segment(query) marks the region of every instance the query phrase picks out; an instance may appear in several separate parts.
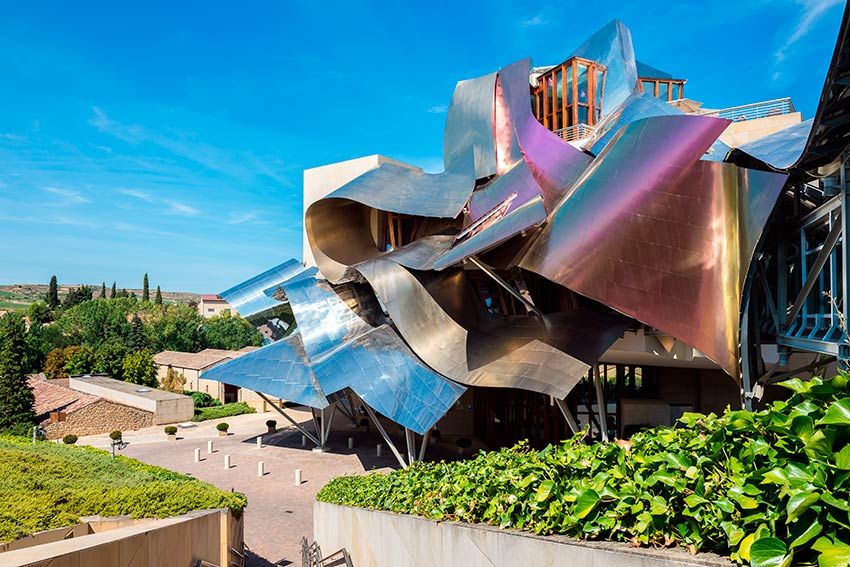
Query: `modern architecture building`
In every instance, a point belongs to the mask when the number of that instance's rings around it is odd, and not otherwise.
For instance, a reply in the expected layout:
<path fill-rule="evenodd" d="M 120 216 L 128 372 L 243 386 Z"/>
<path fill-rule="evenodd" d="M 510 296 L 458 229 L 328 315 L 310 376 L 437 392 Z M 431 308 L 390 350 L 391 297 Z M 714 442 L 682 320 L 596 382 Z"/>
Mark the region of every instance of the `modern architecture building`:
<path fill-rule="evenodd" d="M 307 170 L 304 175 L 304 264 L 293 259 L 220 294 L 244 317 L 287 301 L 299 327 L 286 338 L 204 372 L 205 376 L 315 408 L 315 429 L 304 433 L 321 446 L 333 411 L 377 413 L 405 428 L 406 456 L 391 445 L 402 466 L 419 457 L 434 426 L 477 436 L 492 446 L 526 437 L 535 445 L 558 439 L 588 423 L 601 438 L 624 434 L 640 424 L 669 423 L 684 411 L 705 411 L 752 404 L 775 379 L 848 360 L 847 251 L 843 245 L 850 192 L 845 172 L 850 129 L 848 20 L 845 14 L 816 115 L 805 122 L 789 98 L 714 110 L 686 97 L 686 75 L 665 72 L 637 60 L 628 27 L 615 20 L 601 29 L 555 66 L 533 67 L 529 58 L 457 84 L 446 118 L 443 173 L 435 174 L 377 155 Z M 698 89 L 688 86 L 687 95 L 699 98 Z"/>

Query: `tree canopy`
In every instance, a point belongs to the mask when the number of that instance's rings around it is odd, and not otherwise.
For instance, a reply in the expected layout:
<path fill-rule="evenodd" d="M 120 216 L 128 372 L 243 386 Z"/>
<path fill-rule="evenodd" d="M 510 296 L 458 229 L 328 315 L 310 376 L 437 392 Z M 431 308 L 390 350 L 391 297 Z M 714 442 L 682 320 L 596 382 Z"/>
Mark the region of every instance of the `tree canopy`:
<path fill-rule="evenodd" d="M 214 348 L 232 350 L 237 350 L 246 346 L 261 346 L 263 341 L 263 335 L 247 321 L 241 317 L 232 315 L 228 311 L 221 314 L 207 319 L 204 325 L 204 340 L 209 348 Z"/>

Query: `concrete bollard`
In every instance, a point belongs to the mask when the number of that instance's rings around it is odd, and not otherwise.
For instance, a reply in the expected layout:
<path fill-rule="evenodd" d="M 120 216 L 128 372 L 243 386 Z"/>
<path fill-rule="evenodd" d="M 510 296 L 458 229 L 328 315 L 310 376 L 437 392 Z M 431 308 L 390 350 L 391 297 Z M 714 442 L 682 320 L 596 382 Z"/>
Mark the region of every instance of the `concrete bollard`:
<path fill-rule="evenodd" d="M 224 468 L 227 469 L 231 468 L 231 457 L 229 454 L 225 454 L 224 457 Z"/>
<path fill-rule="evenodd" d="M 302 483 L 302 470 L 300 469 L 295 469 L 294 477 L 295 485 L 299 487 Z"/>
<path fill-rule="evenodd" d="M 381 457 L 382 455 L 382 445 L 380 444 L 378 444 L 376 450 L 377 457 Z"/>
<path fill-rule="evenodd" d="M 263 477 L 265 473 L 264 468 L 264 462 L 260 461 L 257 466 L 257 476 L 259 477 Z"/>
<path fill-rule="evenodd" d="M 302 447 L 306 447 L 307 443 L 307 439 L 305 435 L 302 435 L 301 438 L 301 445 Z"/>
<path fill-rule="evenodd" d="M 200 457 L 201 452 L 200 448 L 195 448 L 194 451 L 194 462 L 200 462 L 201 458 Z"/>
<path fill-rule="evenodd" d="M 348 448 L 349 450 L 353 449 L 354 445 L 354 441 L 352 437 L 349 437 L 348 440 Z"/>
<path fill-rule="evenodd" d="M 209 440 L 207 444 L 207 450 L 208 454 L 210 454 L 214 453 L 214 446 L 213 441 Z"/>
<path fill-rule="evenodd" d="M 256 440 L 257 448 L 258 449 L 262 449 L 263 447 L 263 443 L 262 436 L 258 436 Z"/>

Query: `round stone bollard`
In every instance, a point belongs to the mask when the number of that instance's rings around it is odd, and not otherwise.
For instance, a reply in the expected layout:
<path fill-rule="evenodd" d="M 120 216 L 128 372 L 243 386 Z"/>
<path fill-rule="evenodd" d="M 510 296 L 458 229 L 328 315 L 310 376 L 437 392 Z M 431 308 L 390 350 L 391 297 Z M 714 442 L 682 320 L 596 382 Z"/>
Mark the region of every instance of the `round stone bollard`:
<path fill-rule="evenodd" d="M 294 482 L 296 486 L 300 486 L 302 483 L 302 470 L 300 469 L 295 469 L 294 478 Z"/>
<path fill-rule="evenodd" d="M 225 454 L 227 455 L 224 455 L 224 468 L 227 469 L 231 468 L 231 457 L 229 454 Z"/>
<path fill-rule="evenodd" d="M 207 450 L 208 454 L 210 454 L 214 453 L 214 444 L 211 440 L 207 442 Z"/>
<path fill-rule="evenodd" d="M 376 448 L 376 451 L 377 457 L 381 457 L 382 455 L 382 445 L 380 444 L 378 444 Z"/>
<path fill-rule="evenodd" d="M 257 476 L 259 477 L 263 477 L 265 473 L 264 468 L 264 462 L 260 461 L 257 466 Z"/>
<path fill-rule="evenodd" d="M 194 451 L 194 462 L 200 462 L 201 458 L 200 457 L 201 452 L 200 448 L 195 448 Z"/>
<path fill-rule="evenodd" d="M 354 442 L 353 437 L 349 437 L 348 440 L 348 448 L 349 450 L 353 449 L 354 445 Z"/>
<path fill-rule="evenodd" d="M 302 435 L 301 438 L 301 445 L 302 447 L 306 447 L 307 443 L 307 439 L 305 435 Z"/>
<path fill-rule="evenodd" d="M 256 440 L 257 449 L 262 449 L 263 447 L 263 443 L 262 436 L 258 436 Z"/>

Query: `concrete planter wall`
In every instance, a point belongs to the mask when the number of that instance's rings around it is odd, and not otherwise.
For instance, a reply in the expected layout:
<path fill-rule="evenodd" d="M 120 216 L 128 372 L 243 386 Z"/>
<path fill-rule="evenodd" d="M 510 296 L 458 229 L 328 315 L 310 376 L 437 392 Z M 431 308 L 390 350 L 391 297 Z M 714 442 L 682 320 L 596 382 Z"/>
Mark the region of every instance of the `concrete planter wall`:
<path fill-rule="evenodd" d="M 658 550 L 633 548 L 626 544 L 606 542 L 582 542 L 563 537 L 553 536 L 544 537 L 512 530 L 501 530 L 495 527 L 448 522 L 438 522 L 417 517 L 316 502 L 314 506 L 314 537 L 326 556 L 343 547 L 349 552 L 356 567 L 396 567 L 402 565 L 409 567 L 497 567 L 573 565 L 587 567 L 672 567 L 693 566 L 734 567 L 732 562 L 713 554 L 701 554 L 693 556 L 681 549 Z"/>

